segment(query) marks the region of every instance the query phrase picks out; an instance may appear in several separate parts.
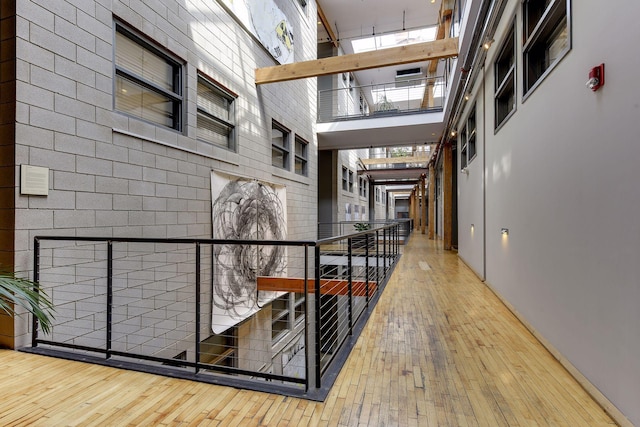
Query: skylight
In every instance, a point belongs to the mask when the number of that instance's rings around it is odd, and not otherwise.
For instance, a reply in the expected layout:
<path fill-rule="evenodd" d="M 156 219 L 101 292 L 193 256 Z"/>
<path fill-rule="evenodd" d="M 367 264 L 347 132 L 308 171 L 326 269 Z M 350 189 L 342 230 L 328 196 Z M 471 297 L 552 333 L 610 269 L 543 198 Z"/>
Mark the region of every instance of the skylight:
<path fill-rule="evenodd" d="M 393 47 L 413 44 L 431 41 L 435 40 L 437 30 L 436 26 L 419 29 L 373 36 L 352 40 L 352 45 L 354 53 L 358 53 Z"/>

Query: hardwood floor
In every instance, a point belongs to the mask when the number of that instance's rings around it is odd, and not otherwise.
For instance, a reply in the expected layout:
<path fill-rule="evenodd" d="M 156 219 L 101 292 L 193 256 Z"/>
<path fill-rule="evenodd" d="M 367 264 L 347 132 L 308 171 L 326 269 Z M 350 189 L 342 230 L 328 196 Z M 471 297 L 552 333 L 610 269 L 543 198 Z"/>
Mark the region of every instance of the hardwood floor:
<path fill-rule="evenodd" d="M 325 402 L 319 403 L 276 395 L 240 390 L 4 350 L 0 351 L 0 425 L 58 426 L 63 425 L 121 426 L 132 425 L 174 426 L 181 425 L 247 426 L 251 425 L 402 426 L 597 426 L 616 425 L 564 369 L 517 320 L 486 286 L 453 254 L 442 251 L 439 245 L 420 234 L 414 234 L 381 299 Z"/>

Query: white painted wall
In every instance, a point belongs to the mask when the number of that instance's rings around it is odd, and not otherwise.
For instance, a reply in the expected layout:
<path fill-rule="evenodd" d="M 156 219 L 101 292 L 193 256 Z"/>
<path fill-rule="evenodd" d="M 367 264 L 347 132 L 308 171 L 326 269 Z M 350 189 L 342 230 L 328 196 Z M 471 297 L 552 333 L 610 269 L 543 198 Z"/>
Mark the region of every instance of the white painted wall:
<path fill-rule="evenodd" d="M 484 233 L 483 192 L 484 149 L 483 144 L 485 128 L 484 117 L 485 111 L 483 103 L 483 89 L 480 79 L 461 111 L 457 129 L 461 129 L 474 107 L 476 112 L 476 156 L 466 167 L 467 174 L 461 172 L 461 141 L 458 139 L 457 160 L 458 170 L 453 172 L 458 174 L 458 188 L 453 190 L 458 192 L 458 199 L 461 203 L 458 207 L 458 239 L 459 255 L 469 267 L 473 269 L 479 277 L 484 278 L 484 260 L 483 239 Z"/>
<path fill-rule="evenodd" d="M 569 53 L 526 100 L 522 102 L 522 73 L 520 0 L 511 0 L 503 15 L 494 46 L 500 47 L 502 35 L 517 12 L 517 111 L 494 136 L 493 129 L 493 104 L 494 78 L 491 64 L 497 48 L 488 51 L 486 81 L 486 198 L 487 280 L 523 317 L 538 332 L 574 366 L 635 425 L 640 425 L 640 338 L 637 330 L 640 320 L 640 188 L 635 176 L 640 152 L 638 129 L 640 114 L 638 75 L 640 60 L 638 53 L 640 2 L 571 1 L 573 46 Z M 480 187 L 471 180 L 479 176 L 478 165 L 471 165 L 468 183 L 463 175 L 459 188 L 460 254 L 474 269 L 483 256 L 481 246 L 464 234 L 470 222 L 482 217 L 482 205 L 477 198 Z M 595 94 L 585 86 L 589 69 L 603 61 L 606 65 L 606 85 Z M 508 239 L 501 238 L 500 227 L 510 228 Z"/>

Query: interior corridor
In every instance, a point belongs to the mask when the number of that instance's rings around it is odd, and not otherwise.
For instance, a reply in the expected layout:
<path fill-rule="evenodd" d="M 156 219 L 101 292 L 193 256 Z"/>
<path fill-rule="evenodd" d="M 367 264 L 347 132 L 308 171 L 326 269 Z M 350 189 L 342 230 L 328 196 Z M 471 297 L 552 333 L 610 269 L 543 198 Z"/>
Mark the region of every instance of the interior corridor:
<path fill-rule="evenodd" d="M 381 298 L 326 401 L 322 403 L 263 393 L 241 390 L 5 350 L 0 351 L 0 425 L 118 425 L 231 425 L 423 426 L 598 426 L 615 424 L 566 371 L 539 343 L 486 286 L 453 253 L 443 251 L 440 244 L 414 232 Z"/>

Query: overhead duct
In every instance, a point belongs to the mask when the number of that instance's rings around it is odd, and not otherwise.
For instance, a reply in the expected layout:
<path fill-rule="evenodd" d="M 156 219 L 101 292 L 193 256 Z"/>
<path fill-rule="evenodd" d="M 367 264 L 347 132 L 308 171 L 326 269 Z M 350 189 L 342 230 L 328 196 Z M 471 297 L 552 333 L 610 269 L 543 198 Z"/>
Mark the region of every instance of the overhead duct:
<path fill-rule="evenodd" d="M 415 85 L 419 85 L 423 76 L 423 71 L 421 67 L 413 67 L 415 68 L 410 68 L 396 71 L 395 82 L 395 87 L 397 88 L 410 86 Z"/>

